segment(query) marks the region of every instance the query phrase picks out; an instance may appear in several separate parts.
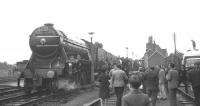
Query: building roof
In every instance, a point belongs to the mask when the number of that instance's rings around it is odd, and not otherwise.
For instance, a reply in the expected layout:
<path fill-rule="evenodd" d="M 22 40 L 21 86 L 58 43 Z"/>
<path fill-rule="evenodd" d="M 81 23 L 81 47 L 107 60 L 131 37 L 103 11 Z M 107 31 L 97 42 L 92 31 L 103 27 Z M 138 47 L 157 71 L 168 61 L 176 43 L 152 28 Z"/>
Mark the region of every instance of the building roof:
<path fill-rule="evenodd" d="M 148 56 L 150 56 L 155 52 L 153 50 L 149 49 L 144 53 Z"/>
<path fill-rule="evenodd" d="M 156 50 L 153 54 L 149 56 L 149 59 L 154 55 L 157 53 L 159 54 L 164 58 L 168 57 L 164 55 L 163 54 Z"/>

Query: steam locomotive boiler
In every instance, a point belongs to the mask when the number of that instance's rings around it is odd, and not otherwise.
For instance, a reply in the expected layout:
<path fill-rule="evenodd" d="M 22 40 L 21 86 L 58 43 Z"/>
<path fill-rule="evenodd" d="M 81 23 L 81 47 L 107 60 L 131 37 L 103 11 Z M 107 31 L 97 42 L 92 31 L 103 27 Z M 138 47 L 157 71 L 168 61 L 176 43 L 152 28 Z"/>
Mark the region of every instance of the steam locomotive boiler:
<path fill-rule="evenodd" d="M 88 47 L 83 43 L 77 42 L 68 38 L 62 31 L 58 30 L 56 30 L 53 26 L 53 24 L 48 23 L 43 26 L 39 27 L 34 30 L 30 36 L 29 44 L 32 52 L 32 54 L 26 67 L 25 71 L 23 72 L 24 78 L 24 86 L 27 93 L 29 93 L 34 89 L 40 90 L 45 89 L 52 91 L 56 91 L 59 87 L 59 82 L 61 79 L 65 79 L 76 83 L 82 85 L 90 83 L 90 78 L 91 74 L 90 70 L 91 66 L 91 60 Z"/>

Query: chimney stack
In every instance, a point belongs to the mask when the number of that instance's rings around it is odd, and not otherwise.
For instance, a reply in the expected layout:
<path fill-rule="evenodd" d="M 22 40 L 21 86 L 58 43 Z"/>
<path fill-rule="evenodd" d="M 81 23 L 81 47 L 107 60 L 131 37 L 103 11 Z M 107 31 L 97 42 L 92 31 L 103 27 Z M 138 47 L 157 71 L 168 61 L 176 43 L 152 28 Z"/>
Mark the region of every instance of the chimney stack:
<path fill-rule="evenodd" d="M 43 25 L 50 27 L 53 27 L 54 24 L 50 23 L 47 23 Z"/>

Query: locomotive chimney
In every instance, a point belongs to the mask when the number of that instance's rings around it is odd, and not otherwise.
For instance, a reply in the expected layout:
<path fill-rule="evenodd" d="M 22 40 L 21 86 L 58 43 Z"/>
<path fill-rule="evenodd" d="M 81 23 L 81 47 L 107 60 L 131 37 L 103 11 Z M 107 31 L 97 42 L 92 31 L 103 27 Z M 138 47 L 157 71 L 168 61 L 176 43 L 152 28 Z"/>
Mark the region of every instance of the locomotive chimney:
<path fill-rule="evenodd" d="M 47 23 L 43 25 L 50 27 L 53 27 L 54 24 L 50 23 Z"/>

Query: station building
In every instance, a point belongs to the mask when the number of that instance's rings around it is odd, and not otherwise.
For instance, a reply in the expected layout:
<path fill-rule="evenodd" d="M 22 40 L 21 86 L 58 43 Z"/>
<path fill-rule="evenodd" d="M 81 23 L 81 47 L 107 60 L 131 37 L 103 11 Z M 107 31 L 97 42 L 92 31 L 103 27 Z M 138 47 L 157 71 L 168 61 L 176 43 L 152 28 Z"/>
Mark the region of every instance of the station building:
<path fill-rule="evenodd" d="M 157 65 L 161 65 L 165 64 L 165 57 L 166 59 L 168 55 L 167 50 L 168 49 L 162 49 L 159 45 L 155 43 L 155 39 L 154 41 L 152 36 L 151 36 L 148 38 L 148 42 L 146 44 L 146 51 L 143 58 L 144 60 L 144 66 L 145 68 L 150 67 Z"/>

